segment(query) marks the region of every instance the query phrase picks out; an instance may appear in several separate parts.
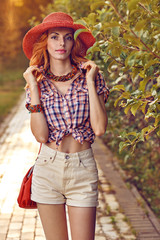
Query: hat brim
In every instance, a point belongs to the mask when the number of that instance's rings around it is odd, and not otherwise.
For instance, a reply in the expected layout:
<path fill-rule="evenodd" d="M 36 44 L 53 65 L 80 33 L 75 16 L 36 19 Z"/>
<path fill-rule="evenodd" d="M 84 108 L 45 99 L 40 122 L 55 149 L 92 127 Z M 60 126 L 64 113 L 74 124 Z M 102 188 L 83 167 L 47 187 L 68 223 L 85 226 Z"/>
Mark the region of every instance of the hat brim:
<path fill-rule="evenodd" d="M 86 27 L 80 24 L 72 24 L 69 22 L 67 23 L 66 21 L 62 22 L 58 22 L 58 21 L 56 22 L 50 22 L 42 23 L 34 27 L 28 31 L 24 37 L 23 42 L 23 50 L 27 58 L 30 59 L 32 56 L 33 47 L 36 42 L 43 33 L 52 28 L 59 27 L 64 27 L 73 29 L 75 31 L 79 29 L 86 29 Z M 82 43 L 83 47 L 82 52 L 81 50 L 82 56 L 85 56 L 88 48 L 89 48 L 95 43 L 95 39 L 90 31 L 89 30 L 86 32 L 81 32 L 78 36 Z"/>

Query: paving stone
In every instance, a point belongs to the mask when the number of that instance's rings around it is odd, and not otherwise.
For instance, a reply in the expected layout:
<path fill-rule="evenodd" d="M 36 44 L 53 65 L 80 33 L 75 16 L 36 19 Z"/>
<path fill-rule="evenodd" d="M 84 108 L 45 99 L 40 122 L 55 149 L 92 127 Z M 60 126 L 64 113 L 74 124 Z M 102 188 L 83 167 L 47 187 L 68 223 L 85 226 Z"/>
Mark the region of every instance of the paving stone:
<path fill-rule="evenodd" d="M 139 240 L 135 237 L 137 236 L 131 235 L 129 235 L 121 234 L 122 238 L 124 238 L 126 240 Z"/>
<path fill-rule="evenodd" d="M 105 234 L 106 234 L 110 231 L 113 231 L 114 229 L 113 225 L 111 224 L 104 224 L 106 225 L 102 225 L 102 229 Z"/>
<path fill-rule="evenodd" d="M 45 238 L 40 236 L 35 236 L 35 240 L 45 240 Z"/>
<path fill-rule="evenodd" d="M 22 222 L 18 223 L 11 223 L 9 227 L 11 231 L 12 230 L 20 230 L 22 227 Z"/>
<path fill-rule="evenodd" d="M 102 229 L 101 224 L 96 224 L 96 228 L 95 231 L 97 235 L 101 233 L 102 233 Z"/>
<path fill-rule="evenodd" d="M 119 213 L 119 212 L 115 215 L 115 219 L 118 220 L 122 220 L 126 219 L 126 217 L 123 213 Z"/>
<path fill-rule="evenodd" d="M 116 224 L 116 226 L 119 228 L 121 233 L 125 233 L 129 231 L 130 231 L 130 229 L 129 225 L 125 222 L 120 220 L 121 221 L 117 221 Z"/>
<path fill-rule="evenodd" d="M 2 232 L 1 234 L 0 232 L 0 240 L 6 240 L 6 234 Z"/>
<path fill-rule="evenodd" d="M 21 223 L 23 221 L 23 217 L 25 216 L 22 215 L 20 216 L 13 216 L 11 220 L 12 223 Z"/>
<path fill-rule="evenodd" d="M 100 236 L 95 236 L 95 240 L 106 240 L 106 237 Z"/>
<path fill-rule="evenodd" d="M 34 233 L 32 232 L 25 232 L 23 233 L 22 231 L 21 240 L 34 240 Z"/>
<path fill-rule="evenodd" d="M 117 238 L 119 238 L 119 235 L 114 231 L 109 231 L 105 234 L 108 234 L 106 235 L 112 239 L 113 240 L 121 240 Z"/>
<path fill-rule="evenodd" d="M 5 240 L 20 240 L 22 239 L 15 237 L 17 238 L 13 237 L 14 238 L 10 237 L 6 237 L 8 238 Z"/>
<path fill-rule="evenodd" d="M 22 233 L 33 232 L 35 231 L 35 225 L 30 225 L 27 224 L 23 225 L 22 229 Z"/>
<path fill-rule="evenodd" d="M 102 190 L 103 188 L 104 193 L 109 191 L 110 190 L 110 186 L 109 185 L 105 183 L 106 184 L 101 184 Z M 102 182 L 102 181 L 101 180 L 101 182 Z"/>
<path fill-rule="evenodd" d="M 0 213 L 0 221 L 3 220 L 9 220 L 11 217 L 11 212 L 10 214 L 6 214 Z"/>
<path fill-rule="evenodd" d="M 10 229 L 7 235 L 7 238 L 19 238 L 20 236 L 20 232 L 21 231 L 17 230 Z"/>
<path fill-rule="evenodd" d="M 107 207 L 106 203 L 103 201 L 99 201 L 99 207 L 103 212 L 106 211 Z"/>
<path fill-rule="evenodd" d="M 0 226 L 0 233 L 3 234 L 7 234 L 8 230 L 8 226 L 2 225 L 4 226 Z M 0 237 L 0 239 L 1 239 L 1 238 Z"/>
<path fill-rule="evenodd" d="M 38 228 L 39 227 L 36 227 L 35 232 L 36 236 L 41 236 L 42 235 L 43 237 L 44 233 L 42 227 Z"/>
<path fill-rule="evenodd" d="M 102 225 L 105 224 L 111 223 L 111 218 L 106 216 L 102 216 L 102 218 L 101 216 L 99 220 Z"/>

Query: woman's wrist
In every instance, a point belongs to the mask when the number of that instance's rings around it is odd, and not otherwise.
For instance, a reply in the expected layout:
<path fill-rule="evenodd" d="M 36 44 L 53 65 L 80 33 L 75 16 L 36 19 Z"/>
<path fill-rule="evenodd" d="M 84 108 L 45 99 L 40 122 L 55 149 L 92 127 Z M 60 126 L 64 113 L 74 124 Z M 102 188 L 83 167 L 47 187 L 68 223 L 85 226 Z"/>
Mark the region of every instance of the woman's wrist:
<path fill-rule="evenodd" d="M 88 88 L 95 88 L 95 81 L 91 79 L 87 79 L 87 84 Z"/>
<path fill-rule="evenodd" d="M 36 88 L 36 91 L 38 87 L 38 83 L 34 82 L 36 83 L 29 84 L 29 87 L 30 91 L 34 91 Z"/>

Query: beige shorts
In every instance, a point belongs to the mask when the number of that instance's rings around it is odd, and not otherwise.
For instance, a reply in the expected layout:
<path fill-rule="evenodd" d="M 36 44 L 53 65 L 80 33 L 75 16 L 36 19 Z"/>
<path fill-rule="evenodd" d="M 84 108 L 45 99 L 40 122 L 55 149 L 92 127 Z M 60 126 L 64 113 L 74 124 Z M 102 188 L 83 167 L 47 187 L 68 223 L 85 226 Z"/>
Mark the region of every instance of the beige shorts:
<path fill-rule="evenodd" d="M 91 148 L 80 152 L 74 153 L 65 153 L 53 150 L 44 144 L 42 144 L 41 152 L 37 157 L 33 173 L 31 192 L 32 192 L 31 197 L 32 200 L 38 203 L 49 204 L 62 204 L 66 203 L 67 205 L 81 207 L 94 207 L 98 205 L 98 173 L 96 163 L 94 158 L 93 153 Z"/>

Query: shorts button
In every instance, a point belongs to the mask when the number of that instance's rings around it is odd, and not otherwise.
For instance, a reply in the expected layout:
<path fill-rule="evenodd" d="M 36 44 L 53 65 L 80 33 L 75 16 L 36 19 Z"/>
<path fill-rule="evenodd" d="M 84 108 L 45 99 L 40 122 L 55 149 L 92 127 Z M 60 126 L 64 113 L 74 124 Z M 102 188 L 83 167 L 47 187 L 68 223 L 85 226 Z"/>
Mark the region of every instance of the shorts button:
<path fill-rule="evenodd" d="M 67 155 L 66 154 L 65 159 L 69 159 L 70 157 L 71 156 Z"/>

